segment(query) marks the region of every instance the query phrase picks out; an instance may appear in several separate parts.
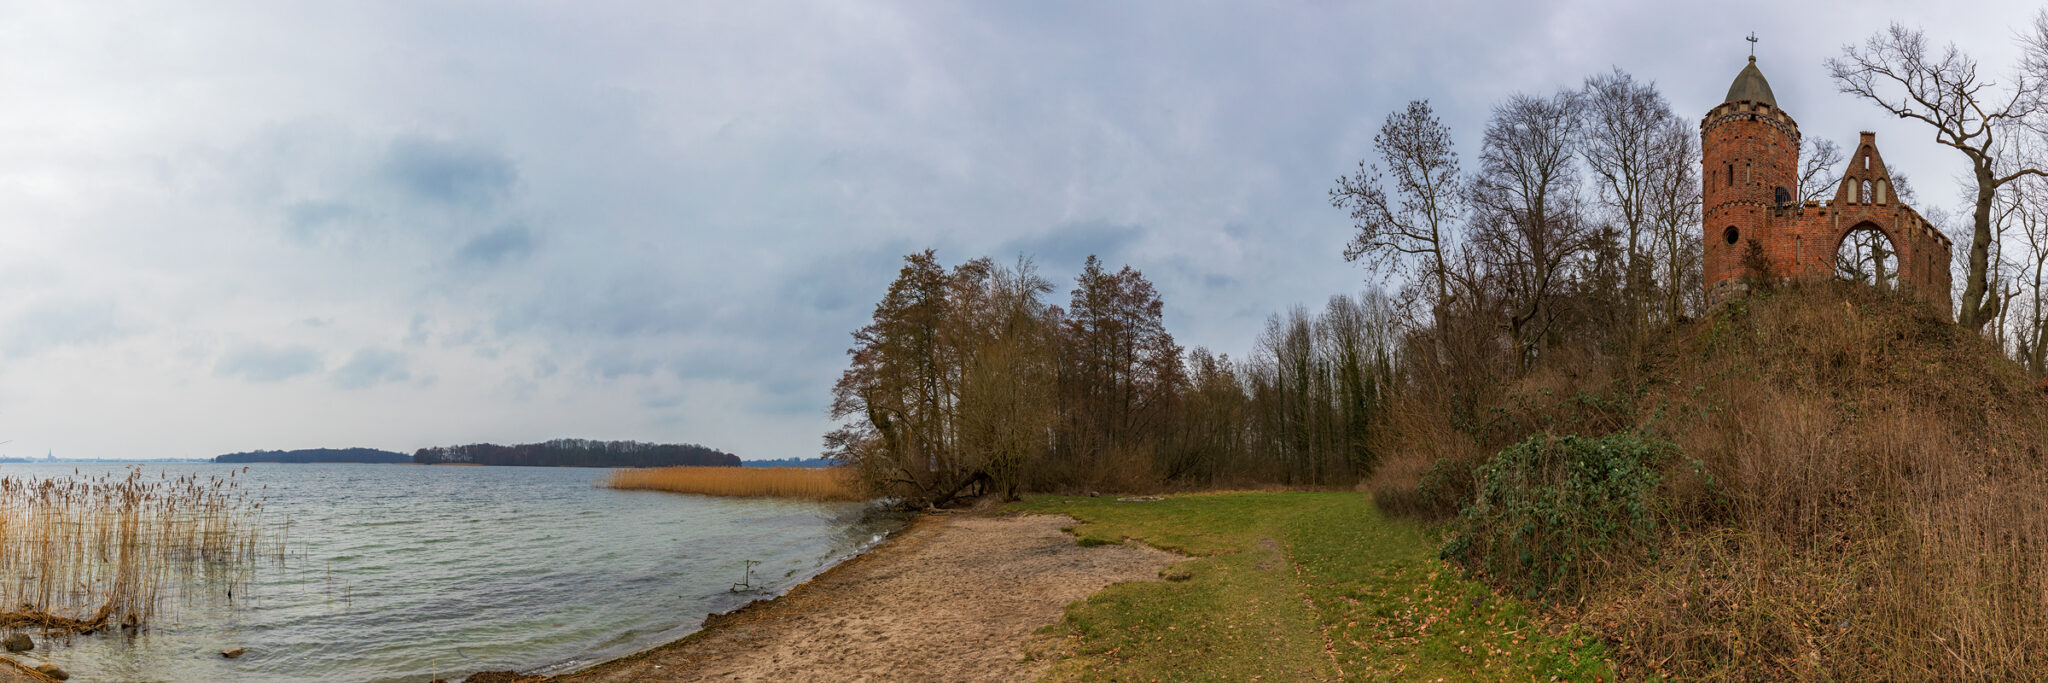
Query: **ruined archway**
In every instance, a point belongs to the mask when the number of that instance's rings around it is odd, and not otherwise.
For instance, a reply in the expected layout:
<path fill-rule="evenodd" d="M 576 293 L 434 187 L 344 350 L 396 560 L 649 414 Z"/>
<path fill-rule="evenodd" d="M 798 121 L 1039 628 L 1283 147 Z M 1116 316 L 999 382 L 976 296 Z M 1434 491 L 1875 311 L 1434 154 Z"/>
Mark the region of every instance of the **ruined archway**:
<path fill-rule="evenodd" d="M 1839 279 L 1873 286 L 1881 290 L 1892 290 L 1900 280 L 1900 261 L 1898 243 L 1884 230 L 1874 223 L 1864 222 L 1843 233 L 1835 249 L 1834 275 Z"/>

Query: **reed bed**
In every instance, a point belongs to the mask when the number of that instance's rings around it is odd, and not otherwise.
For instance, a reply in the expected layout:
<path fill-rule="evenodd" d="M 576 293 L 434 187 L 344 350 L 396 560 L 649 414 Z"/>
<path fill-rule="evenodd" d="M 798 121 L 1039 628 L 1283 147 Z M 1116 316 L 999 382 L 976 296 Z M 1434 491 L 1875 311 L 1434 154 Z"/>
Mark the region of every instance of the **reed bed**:
<path fill-rule="evenodd" d="M 245 582 L 257 559 L 272 550 L 282 551 L 282 536 L 274 548 L 259 543 L 261 501 L 252 501 L 232 471 L 228 477 L 160 474 L 152 480 L 136 465 L 124 473 L 45 479 L 0 477 L 0 628 L 35 626 L 48 630 L 89 633 L 112 624 L 136 628 L 149 620 L 169 595 L 218 590 L 229 600 Z"/>
<path fill-rule="evenodd" d="M 778 467 L 766 468 L 677 466 L 673 467 L 622 470 L 614 472 L 607 486 L 618 489 L 645 490 L 732 497 L 770 497 L 841 501 L 866 500 L 855 485 L 851 473 L 839 468 L 806 468 Z"/>

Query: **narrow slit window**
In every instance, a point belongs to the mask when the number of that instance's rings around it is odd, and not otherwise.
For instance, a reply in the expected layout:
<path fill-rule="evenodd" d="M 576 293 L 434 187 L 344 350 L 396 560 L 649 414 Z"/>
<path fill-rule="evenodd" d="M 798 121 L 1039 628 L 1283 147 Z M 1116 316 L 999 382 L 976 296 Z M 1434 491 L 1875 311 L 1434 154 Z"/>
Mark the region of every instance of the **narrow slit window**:
<path fill-rule="evenodd" d="M 1860 203 L 1867 204 L 1872 202 L 1872 185 L 1870 181 L 1866 180 L 1861 182 L 1860 189 Z"/>

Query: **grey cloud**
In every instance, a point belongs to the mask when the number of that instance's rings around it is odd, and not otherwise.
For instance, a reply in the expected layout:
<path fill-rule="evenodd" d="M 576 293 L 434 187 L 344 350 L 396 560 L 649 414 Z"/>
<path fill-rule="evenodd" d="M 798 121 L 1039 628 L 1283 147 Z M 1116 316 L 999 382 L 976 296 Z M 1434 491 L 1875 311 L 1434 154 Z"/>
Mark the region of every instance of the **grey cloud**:
<path fill-rule="evenodd" d="M 24 357 L 57 347 L 105 342 L 126 334 L 116 322 L 113 303 L 106 301 L 56 301 L 36 304 L 7 324 L 0 334 L 0 349 L 9 357 Z"/>
<path fill-rule="evenodd" d="M 536 248 L 536 237 L 532 230 L 520 223 L 512 223 L 474 237 L 456 251 L 456 262 L 472 265 L 494 266 L 526 256 Z"/>
<path fill-rule="evenodd" d="M 851 310 L 865 315 L 897 274 L 907 255 L 919 252 L 931 245 L 906 239 L 893 239 L 877 244 L 864 244 L 856 248 L 833 251 L 791 268 L 788 273 L 779 278 L 780 284 L 775 296 L 776 301 L 801 304 L 819 312 L 845 312 Z M 943 252 L 939 254 L 942 260 L 961 255 Z"/>
<path fill-rule="evenodd" d="M 494 325 L 499 334 L 536 329 L 555 332 L 570 332 L 617 338 L 634 337 L 689 330 L 703 323 L 710 315 L 715 289 L 680 280 L 670 266 L 650 264 L 606 274 L 577 272 L 567 274 L 550 283 L 539 294 L 500 313 Z M 597 274 L 598 280 L 584 279 Z"/>
<path fill-rule="evenodd" d="M 423 137 L 403 137 L 393 142 L 385 158 L 384 171 L 389 180 L 414 198 L 444 204 L 481 208 L 502 199 L 518 179 L 518 170 L 511 160 L 497 151 L 477 146 Z"/>
<path fill-rule="evenodd" d="M 786 415 L 822 415 L 829 398 L 829 389 L 844 366 L 844 356 L 824 347 L 834 345 L 844 349 L 843 336 L 818 343 L 819 348 L 795 355 L 799 360 L 787 357 L 778 357 L 777 353 L 752 344 L 732 344 L 708 345 L 677 354 L 666 365 L 665 370 L 683 382 L 706 381 L 729 381 L 753 386 L 760 394 L 747 402 L 750 408 L 766 413 Z"/>
<path fill-rule="evenodd" d="M 642 399 L 642 407 L 652 410 L 665 410 L 674 408 L 683 404 L 686 398 L 683 394 L 663 394 Z"/>
<path fill-rule="evenodd" d="M 607 379 L 613 379 L 624 376 L 636 376 L 652 374 L 660 365 L 655 359 L 636 355 L 629 352 L 623 353 L 601 353 L 593 355 L 586 366 L 591 371 Z"/>
<path fill-rule="evenodd" d="M 333 372 L 332 382 L 339 388 L 351 390 L 363 389 L 388 382 L 401 382 L 412 378 L 408 366 L 408 358 L 404 353 L 380 348 L 366 347 L 355 352 L 348 362 Z"/>
<path fill-rule="evenodd" d="M 1031 258 L 1044 272 L 1063 273 L 1078 273 L 1089 255 L 1099 256 L 1108 267 L 1114 268 L 1123 263 L 1126 250 L 1147 232 L 1140 225 L 1116 224 L 1104 221 L 1088 221 L 1064 224 L 1046 232 L 1008 242 L 996 253 L 987 255 L 1004 264 L 1019 255 Z M 1055 283 L 1058 288 L 1066 283 Z"/>
<path fill-rule="evenodd" d="M 430 320 L 424 313 L 415 313 L 410 322 L 407 335 L 401 342 L 407 346 L 419 346 L 425 344 L 430 335 L 428 327 Z"/>
<path fill-rule="evenodd" d="M 321 242 L 327 235 L 340 228 L 343 223 L 360 218 L 360 212 L 350 204 L 332 201 L 298 201 L 285 206 L 285 227 L 287 236 L 294 242 L 304 245 L 312 245 Z"/>
<path fill-rule="evenodd" d="M 305 374 L 316 372 L 324 366 L 319 353 L 311 347 L 302 345 L 274 346 L 259 344 L 242 344 L 225 351 L 215 364 L 214 373 L 217 377 L 240 377 L 251 382 L 274 382 Z"/>

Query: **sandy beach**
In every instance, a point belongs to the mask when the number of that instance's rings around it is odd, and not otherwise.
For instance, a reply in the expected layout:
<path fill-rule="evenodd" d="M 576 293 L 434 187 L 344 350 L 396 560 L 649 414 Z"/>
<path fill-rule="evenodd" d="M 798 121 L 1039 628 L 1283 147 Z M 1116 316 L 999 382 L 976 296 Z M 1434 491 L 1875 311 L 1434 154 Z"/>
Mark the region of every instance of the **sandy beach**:
<path fill-rule="evenodd" d="M 674 643 L 550 680 L 580 683 L 640 681 L 1024 681 L 1035 679 L 1050 662 L 1024 660 L 1025 645 L 1036 629 L 1059 621 L 1065 606 L 1117 582 L 1158 580 L 1159 570 L 1181 558 L 1173 553 L 1137 546 L 1080 547 L 1062 528 L 1075 523 L 1070 517 L 1042 515 L 990 517 L 958 514 L 922 516 L 884 544 L 795 588 L 782 597 L 710 619 L 705 630 Z"/>

